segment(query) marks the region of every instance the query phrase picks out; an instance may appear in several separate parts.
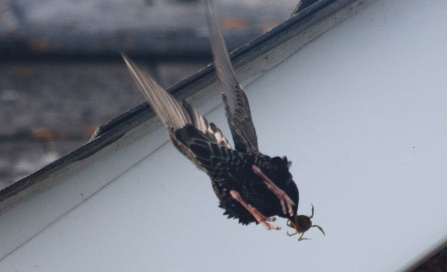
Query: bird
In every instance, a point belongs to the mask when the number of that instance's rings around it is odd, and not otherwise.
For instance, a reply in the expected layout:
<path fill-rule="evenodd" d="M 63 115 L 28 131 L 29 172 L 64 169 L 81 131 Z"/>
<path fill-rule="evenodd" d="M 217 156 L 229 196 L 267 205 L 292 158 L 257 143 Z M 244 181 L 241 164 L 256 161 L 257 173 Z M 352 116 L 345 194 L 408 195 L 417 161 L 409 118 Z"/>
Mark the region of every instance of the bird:
<path fill-rule="evenodd" d="M 286 156 L 271 157 L 260 152 L 258 148 L 257 136 L 251 114 L 248 98 L 236 78 L 211 0 L 204 0 L 208 24 L 210 31 L 210 41 L 217 75 L 224 88 L 222 95 L 226 115 L 234 143 L 234 149 L 219 128 L 197 112 L 185 99 L 179 102 L 153 79 L 138 68 L 126 55 L 122 54 L 125 63 L 140 89 L 150 105 L 167 129 L 170 139 L 174 146 L 198 168 L 203 171 L 210 177 L 213 189 L 219 201 L 219 207 L 225 210 L 224 214 L 230 218 L 238 219 L 241 224 L 246 225 L 253 223 L 259 224 L 268 230 L 280 230 L 279 226 L 272 224 L 276 219 L 275 215 L 288 219 L 287 226 L 295 229 L 296 233 L 303 233 L 313 226 L 310 220 L 312 217 L 297 214 L 299 195 L 298 189 L 289 171 L 291 163 Z"/>

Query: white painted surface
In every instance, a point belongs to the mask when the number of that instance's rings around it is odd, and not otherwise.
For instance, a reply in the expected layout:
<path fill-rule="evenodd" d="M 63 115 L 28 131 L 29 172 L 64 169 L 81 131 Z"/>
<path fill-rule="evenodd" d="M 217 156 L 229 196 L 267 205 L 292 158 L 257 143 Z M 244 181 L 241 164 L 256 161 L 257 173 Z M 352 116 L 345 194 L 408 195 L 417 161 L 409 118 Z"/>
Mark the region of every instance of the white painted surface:
<path fill-rule="evenodd" d="M 132 155 L 132 148 L 138 147 L 139 152 L 147 146 L 149 155 L 39 233 L 0 261 L 0 271 L 296 271 L 395 271 L 403 268 L 432 245 L 446 239 L 447 207 L 445 197 L 447 190 L 447 76 L 446 0 L 419 1 L 389 0 L 376 3 L 305 47 L 276 68 L 260 76 L 246 88 L 251 105 L 261 150 L 270 155 L 287 155 L 293 162 L 292 172 L 300 190 L 300 214 L 309 214 L 311 202 L 315 207 L 315 222 L 325 229 L 327 237 L 314 228 L 305 235 L 313 240 L 300 242 L 286 236 L 285 220 L 278 220 L 283 230 L 269 232 L 256 225 L 245 227 L 223 217 L 206 175 L 199 171 L 167 142 L 151 153 L 151 143 L 162 131 L 149 135 L 131 147 L 87 170 L 96 173 L 89 182 L 94 183 L 96 179 Z M 229 135 L 222 105 L 206 114 L 207 119 L 214 121 Z M 29 207 L 30 225 L 45 211 Z M 11 221 L 7 228 L 19 228 Z M 81 174 L 78 178 L 88 178 Z"/>

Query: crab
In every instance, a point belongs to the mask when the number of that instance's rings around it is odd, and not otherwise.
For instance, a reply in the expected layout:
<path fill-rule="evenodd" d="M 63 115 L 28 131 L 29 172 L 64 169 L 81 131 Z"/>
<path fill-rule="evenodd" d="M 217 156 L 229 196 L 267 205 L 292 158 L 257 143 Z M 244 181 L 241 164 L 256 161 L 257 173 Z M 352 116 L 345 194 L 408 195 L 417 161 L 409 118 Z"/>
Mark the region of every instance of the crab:
<path fill-rule="evenodd" d="M 316 227 L 325 235 L 324 231 L 320 226 L 316 225 L 312 225 L 312 223 L 311 219 L 313 218 L 314 214 L 314 207 L 311 203 L 312 207 L 312 212 L 311 216 L 301 215 L 296 215 L 294 222 L 293 222 L 289 219 L 286 223 L 288 227 L 295 229 L 295 233 L 289 234 L 289 232 L 287 232 L 287 236 L 292 236 L 297 234 L 301 234 L 297 241 L 308 240 L 310 239 L 308 238 L 303 238 L 304 233 L 312 227 Z"/>

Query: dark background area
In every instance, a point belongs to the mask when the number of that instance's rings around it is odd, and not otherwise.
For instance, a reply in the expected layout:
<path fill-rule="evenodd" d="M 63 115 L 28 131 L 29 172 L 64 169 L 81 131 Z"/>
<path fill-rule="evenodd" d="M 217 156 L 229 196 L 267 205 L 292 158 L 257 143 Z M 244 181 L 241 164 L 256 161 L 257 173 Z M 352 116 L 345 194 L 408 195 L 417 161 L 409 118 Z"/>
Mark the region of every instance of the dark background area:
<path fill-rule="evenodd" d="M 113 59 L 91 61 L 87 60 L 53 61 L 44 60 L 24 61 L 13 61 L 0 64 L 0 168 L 0 186 L 5 186 L 38 169 L 87 142 L 97 126 L 106 122 L 133 107 L 143 102 L 144 98 L 137 88 L 127 69 L 119 58 Z M 209 63 L 209 59 L 197 59 L 191 60 L 170 61 L 166 60 L 149 60 L 137 61 L 164 86 L 169 86 Z"/>
<path fill-rule="evenodd" d="M 168 87 L 198 71 L 211 62 L 211 58 L 204 12 L 200 1 L 192 0 L 25 0 L 0 0 L 0 189 L 29 174 L 86 143 L 97 126 L 103 124 L 144 101 L 120 56 L 120 52 L 126 52 L 164 87 Z M 286 6 L 276 2 L 246 0 L 242 1 L 218 1 L 217 8 L 222 19 L 224 34 L 230 50 L 269 30 L 286 19 L 296 5 L 292 1 Z"/>

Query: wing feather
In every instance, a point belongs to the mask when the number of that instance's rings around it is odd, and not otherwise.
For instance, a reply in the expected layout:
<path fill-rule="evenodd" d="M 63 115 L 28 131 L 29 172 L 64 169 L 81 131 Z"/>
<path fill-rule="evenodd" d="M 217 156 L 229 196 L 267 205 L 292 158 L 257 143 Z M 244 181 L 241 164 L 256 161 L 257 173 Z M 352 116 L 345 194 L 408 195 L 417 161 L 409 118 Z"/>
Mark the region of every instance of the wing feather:
<path fill-rule="evenodd" d="M 226 46 L 221 32 L 220 27 L 214 12 L 213 5 L 211 0 L 205 0 L 205 6 L 210 33 L 210 40 L 217 74 L 224 88 L 223 98 L 225 105 L 226 114 L 235 145 L 235 149 L 241 152 L 258 152 L 258 147 L 256 131 L 252 119 L 248 100 L 244 91 L 238 82 L 231 64 Z"/>
<path fill-rule="evenodd" d="M 175 136 L 176 131 L 181 129 L 188 125 L 192 125 L 206 136 L 207 141 L 213 142 L 228 148 L 232 148 L 231 147 L 221 131 L 213 123 L 209 123 L 206 118 L 201 115 L 189 104 L 185 100 L 181 104 L 169 93 L 164 89 L 153 79 L 138 68 L 130 59 L 123 55 L 124 60 L 128 68 L 143 94 L 154 111 L 168 129 L 171 140 L 176 148 L 200 168 L 202 168 L 195 158 L 195 157 L 191 150 L 178 141 Z"/>
<path fill-rule="evenodd" d="M 178 103 L 176 99 L 163 88 L 154 80 L 142 71 L 129 59 L 123 54 L 123 58 L 128 68 L 146 99 L 166 127 L 176 129 L 182 128 L 188 124 L 192 124 L 192 121 L 189 115 L 182 106 Z"/>

